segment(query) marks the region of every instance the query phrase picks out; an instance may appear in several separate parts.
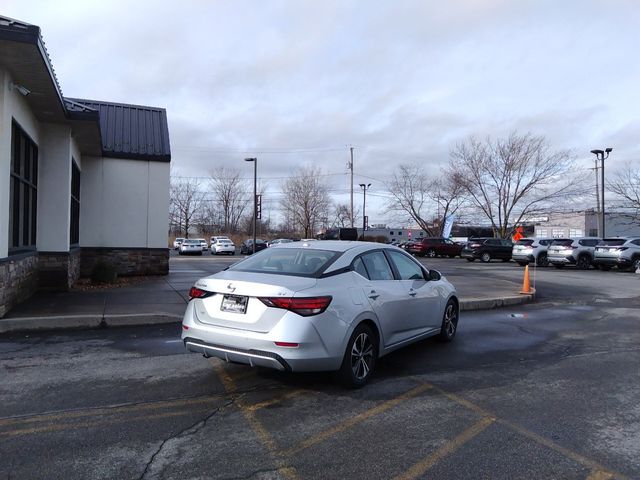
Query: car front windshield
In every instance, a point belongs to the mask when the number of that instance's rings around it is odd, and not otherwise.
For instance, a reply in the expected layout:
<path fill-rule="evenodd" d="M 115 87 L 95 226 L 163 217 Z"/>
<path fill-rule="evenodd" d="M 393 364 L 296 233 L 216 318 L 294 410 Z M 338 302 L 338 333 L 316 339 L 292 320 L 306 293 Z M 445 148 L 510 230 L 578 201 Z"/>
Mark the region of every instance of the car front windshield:
<path fill-rule="evenodd" d="M 280 274 L 298 276 L 314 276 L 340 255 L 340 252 L 305 248 L 279 248 L 277 249 L 266 249 L 243 261 L 229 267 L 228 271 L 237 271 L 263 273 Z"/>

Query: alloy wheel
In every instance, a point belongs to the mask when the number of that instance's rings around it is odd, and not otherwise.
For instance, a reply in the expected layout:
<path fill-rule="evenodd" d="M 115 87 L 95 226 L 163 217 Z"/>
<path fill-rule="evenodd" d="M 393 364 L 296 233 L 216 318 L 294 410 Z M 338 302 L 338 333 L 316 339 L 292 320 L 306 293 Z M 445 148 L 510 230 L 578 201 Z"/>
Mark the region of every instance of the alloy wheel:
<path fill-rule="evenodd" d="M 443 317 L 440 334 L 440 340 L 446 342 L 451 342 L 455 336 L 457 328 L 458 318 L 458 310 L 455 303 L 450 300 L 446 305 Z"/>
<path fill-rule="evenodd" d="M 364 380 L 369 374 L 372 367 L 374 355 L 374 350 L 373 345 L 369 336 L 366 332 L 361 332 L 356 338 L 353 343 L 351 351 L 351 367 L 355 378 L 360 381 Z"/>
<path fill-rule="evenodd" d="M 430 258 L 432 258 L 436 257 L 436 253 L 435 250 L 431 249 L 430 248 L 427 252 L 427 256 Z"/>
<path fill-rule="evenodd" d="M 491 255 L 488 253 L 483 253 L 481 256 L 481 261 L 486 263 L 490 261 L 491 259 Z"/>

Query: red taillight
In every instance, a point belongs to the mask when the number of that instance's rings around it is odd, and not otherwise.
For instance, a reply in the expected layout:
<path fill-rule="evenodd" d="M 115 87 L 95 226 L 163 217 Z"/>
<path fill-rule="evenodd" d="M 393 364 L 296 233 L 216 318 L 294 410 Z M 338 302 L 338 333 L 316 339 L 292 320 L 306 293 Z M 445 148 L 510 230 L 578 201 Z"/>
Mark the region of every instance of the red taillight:
<path fill-rule="evenodd" d="M 191 287 L 191 288 L 189 292 L 189 297 L 190 299 L 199 298 L 204 298 L 213 295 L 214 293 L 203 290 L 196 287 Z"/>
<path fill-rule="evenodd" d="M 278 297 L 263 297 L 259 299 L 266 305 L 270 307 L 285 309 L 303 316 L 309 316 L 319 314 L 325 311 L 333 298 L 330 296 L 323 296 L 319 297 L 284 298 Z"/>
<path fill-rule="evenodd" d="M 189 327 L 185 325 L 182 325 L 182 329 L 186 331 L 187 329 L 188 331 Z"/>
<path fill-rule="evenodd" d="M 277 342 L 274 342 L 276 346 L 293 348 L 297 348 L 299 345 L 298 343 L 288 342 L 281 342 L 275 341 Z"/>

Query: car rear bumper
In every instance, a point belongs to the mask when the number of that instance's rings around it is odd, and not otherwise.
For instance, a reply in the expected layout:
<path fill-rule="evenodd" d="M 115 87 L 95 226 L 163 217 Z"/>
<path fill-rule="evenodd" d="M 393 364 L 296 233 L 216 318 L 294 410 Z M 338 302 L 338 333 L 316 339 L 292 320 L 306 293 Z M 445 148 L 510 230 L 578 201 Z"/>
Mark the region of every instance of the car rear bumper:
<path fill-rule="evenodd" d="M 513 254 L 512 256 L 513 260 L 517 262 L 520 261 L 535 262 L 535 257 L 531 254 Z"/>
<path fill-rule="evenodd" d="M 576 262 L 575 258 L 572 257 L 574 256 L 548 256 L 548 259 L 549 263 L 556 264 L 575 264 Z"/>
<path fill-rule="evenodd" d="M 216 357 L 229 362 L 265 367 L 283 371 L 323 371 L 336 370 L 340 367 L 344 353 L 342 344 L 331 349 L 328 345 L 331 343 L 323 340 L 310 319 L 291 313 L 282 318 L 270 331 L 265 333 L 206 324 L 197 319 L 194 309 L 193 302 L 189 302 L 184 316 L 182 338 L 188 350 L 201 353 L 208 357 Z M 296 343 L 298 347 L 284 347 L 276 345 L 276 341 Z M 331 322 L 332 319 L 326 311 L 322 316 L 327 316 L 321 319 L 322 323 Z M 336 322 L 336 329 L 341 328 Z"/>
<path fill-rule="evenodd" d="M 631 260 L 623 257 L 604 257 L 596 256 L 594 260 L 594 264 L 615 265 L 629 266 L 633 263 Z"/>

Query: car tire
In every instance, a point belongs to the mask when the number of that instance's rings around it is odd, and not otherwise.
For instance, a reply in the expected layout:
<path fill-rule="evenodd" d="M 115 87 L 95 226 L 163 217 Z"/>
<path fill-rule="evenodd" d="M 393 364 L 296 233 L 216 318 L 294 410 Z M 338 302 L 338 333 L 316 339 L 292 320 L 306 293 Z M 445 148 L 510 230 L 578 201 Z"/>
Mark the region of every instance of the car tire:
<path fill-rule="evenodd" d="M 435 250 L 434 249 L 430 249 L 426 251 L 426 256 L 430 258 L 435 258 L 437 255 Z"/>
<path fill-rule="evenodd" d="M 368 325 L 361 323 L 356 327 L 348 341 L 342 364 L 339 371 L 342 383 L 349 388 L 359 388 L 365 385 L 373 373 L 377 359 L 378 353 L 377 337 Z"/>
<path fill-rule="evenodd" d="M 487 263 L 491 261 L 491 256 L 487 251 L 480 256 L 480 260 L 485 263 Z"/>
<path fill-rule="evenodd" d="M 203 254 L 202 251 L 198 252 L 199 257 L 200 256 L 204 255 Z"/>
<path fill-rule="evenodd" d="M 590 268 L 591 264 L 591 260 L 589 256 L 587 255 L 580 255 L 576 263 L 576 267 L 581 270 L 587 270 Z"/>
<path fill-rule="evenodd" d="M 453 300 L 449 300 L 444 310 L 440 333 L 438 339 L 443 342 L 447 343 L 453 341 L 454 338 L 457 331 L 458 320 L 459 316 L 459 309 L 457 303 Z"/>
<path fill-rule="evenodd" d="M 521 261 L 517 261 L 518 265 L 523 266 L 529 265 L 528 264 L 528 262 Z"/>
<path fill-rule="evenodd" d="M 540 253 L 537 258 L 536 264 L 540 267 L 548 267 L 549 265 L 548 258 L 546 253 Z"/>
<path fill-rule="evenodd" d="M 473 262 L 476 260 L 473 258 L 467 258 L 465 259 L 469 262 Z"/>

